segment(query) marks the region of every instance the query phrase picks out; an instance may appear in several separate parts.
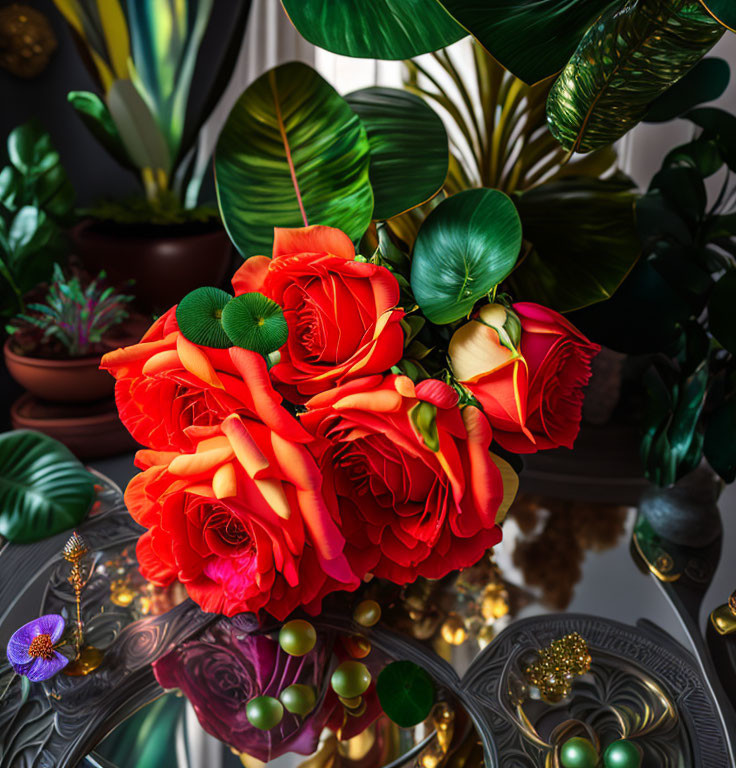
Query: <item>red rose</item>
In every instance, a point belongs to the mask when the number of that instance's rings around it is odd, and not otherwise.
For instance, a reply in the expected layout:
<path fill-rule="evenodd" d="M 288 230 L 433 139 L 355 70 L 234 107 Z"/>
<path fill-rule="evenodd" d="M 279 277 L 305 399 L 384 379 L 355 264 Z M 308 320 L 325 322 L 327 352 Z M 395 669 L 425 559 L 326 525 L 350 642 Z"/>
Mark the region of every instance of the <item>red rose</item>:
<path fill-rule="evenodd" d="M 513 304 L 513 314 L 496 304 L 484 307 L 477 318 L 458 329 L 451 340 L 449 351 L 455 376 L 479 401 L 492 425 L 494 439 L 504 448 L 515 453 L 528 453 L 561 446 L 572 448 L 579 431 L 584 396 L 583 389 L 591 376 L 591 361 L 600 350 L 559 313 L 537 304 L 524 302 Z M 519 325 L 520 332 L 516 340 L 506 333 L 510 325 Z M 509 324 L 507 314 L 515 320 Z"/>
<path fill-rule="evenodd" d="M 308 431 L 321 439 L 313 446 L 324 476 L 323 492 L 332 506 L 339 506 L 348 559 L 357 573 L 370 572 L 400 584 L 411 582 L 419 576 L 438 578 L 453 570 L 471 565 L 502 538 L 497 522 L 516 492 L 513 479 L 504 486 L 501 468 L 515 478 L 507 464 L 490 454 L 491 428 L 480 410 L 474 407 L 457 408 L 457 394 L 443 382 L 429 379 L 415 386 L 407 376 L 375 376 L 359 379 L 311 398 L 301 419 Z"/>
<path fill-rule="evenodd" d="M 190 450 L 193 445 L 186 427 L 204 427 L 216 425 L 231 413 L 254 416 L 291 440 L 304 443 L 310 439 L 298 423 L 281 405 L 282 399 L 272 387 L 265 362 L 257 353 L 236 347 L 228 349 L 216 349 L 193 344 L 179 332 L 174 307 L 157 320 L 138 344 L 108 353 L 102 359 L 101 367 L 111 372 L 117 380 L 115 391 L 116 402 L 122 422 L 137 441 L 156 450 Z"/>
<path fill-rule="evenodd" d="M 281 621 L 300 605 L 311 611 L 319 610 L 322 598 L 330 591 L 355 589 L 359 582 L 350 569 L 343 553 L 344 540 L 320 493 L 322 478 L 313 459 L 304 446 L 278 435 L 268 425 L 234 414 L 217 427 L 188 427 L 187 436 L 196 448 L 190 453 L 139 451 L 135 463 L 145 471 L 133 478 L 126 491 L 125 500 L 132 517 L 148 529 L 138 541 L 137 553 L 142 575 L 161 587 L 180 580 L 189 594 L 205 611 L 229 614 L 264 609 Z"/>
<path fill-rule="evenodd" d="M 281 350 L 281 362 L 270 369 L 274 379 L 299 393 L 301 400 L 357 377 L 385 372 L 400 360 L 403 352 L 404 336 L 400 323 L 404 313 L 397 307 L 400 291 L 396 279 L 387 268 L 369 263 L 356 262 L 353 244 L 342 231 L 328 227 L 314 226 L 301 229 L 275 229 L 273 259 L 256 255 L 247 260 L 232 280 L 236 293 L 261 292 L 283 307 L 289 330 L 288 341 Z"/>

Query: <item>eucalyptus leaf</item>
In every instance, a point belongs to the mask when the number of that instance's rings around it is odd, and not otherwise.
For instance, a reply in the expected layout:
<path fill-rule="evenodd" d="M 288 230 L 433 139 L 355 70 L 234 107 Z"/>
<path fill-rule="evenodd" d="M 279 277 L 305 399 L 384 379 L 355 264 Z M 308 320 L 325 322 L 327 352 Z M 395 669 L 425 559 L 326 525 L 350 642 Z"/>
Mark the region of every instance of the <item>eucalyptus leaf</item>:
<path fill-rule="evenodd" d="M 654 101 L 647 111 L 644 121 L 654 123 L 667 122 L 676 118 L 700 104 L 716 100 L 725 92 L 730 80 L 730 67 L 727 61 L 716 57 L 709 57 L 700 61 L 678 81 Z"/>
<path fill-rule="evenodd" d="M 0 434 L 0 535 L 15 543 L 27 543 L 49 537 L 79 524 L 85 517 L 94 498 L 94 478 L 64 445 L 38 432 L 22 430 Z"/>
<path fill-rule="evenodd" d="M 477 301 L 487 294 L 509 274 L 517 260 L 521 244 L 521 222 L 511 199 L 498 190 L 476 189 L 454 195 L 440 203 L 425 220 L 417 236 L 412 260 L 411 285 L 416 300 L 425 316 L 431 321 L 438 324 L 450 323 L 469 313 Z"/>
<path fill-rule="evenodd" d="M 512 275 L 511 279 L 518 296 L 540 303 L 562 312 L 572 311 L 610 298 L 636 263 L 641 251 L 635 220 L 635 196 L 632 183 L 627 177 L 617 176 L 609 179 L 579 178 L 564 178 L 543 184 L 518 196 L 517 205 L 523 226 L 525 239 L 533 244 L 533 249 Z"/>
<path fill-rule="evenodd" d="M 345 96 L 346 101 L 359 116 L 366 129 L 370 148 L 370 179 L 374 196 L 373 219 L 388 219 L 426 202 L 440 191 L 447 176 L 449 161 L 448 137 L 441 118 L 426 102 L 413 94 L 393 88 L 373 87 L 354 92 Z"/>
<path fill-rule="evenodd" d="M 611 0 L 537 0 L 530 2 L 523 0 L 438 0 L 460 24 L 473 34 L 488 52 L 506 68 L 526 83 L 536 83 L 560 71 L 573 53 L 585 32 L 603 11 L 611 4 Z"/>
<path fill-rule="evenodd" d="M 283 7 L 292 22 L 302 36 L 315 45 L 335 53 L 353 57 L 398 60 L 409 58 L 445 47 L 466 36 L 467 32 L 434 0 L 282 0 Z"/>
<path fill-rule="evenodd" d="M 326 225 L 342 229 L 352 240 L 358 240 L 370 224 L 374 203 L 369 178 L 369 145 L 365 128 L 345 100 L 311 68 L 301 63 L 289 63 L 270 70 L 248 87 L 235 104 L 218 139 L 215 155 L 216 185 L 221 214 L 228 233 L 243 257 L 271 252 L 274 227 L 299 227 L 308 223 Z"/>
<path fill-rule="evenodd" d="M 708 303 L 708 316 L 710 329 L 717 341 L 733 355 L 736 355 L 736 269 L 729 269 L 718 281 L 715 285 Z"/>
<path fill-rule="evenodd" d="M 571 151 L 586 152 L 603 147 L 620 138 L 645 117 L 651 103 L 684 75 L 717 43 L 725 31 L 703 8 L 697 0 L 639 0 L 623 6 L 613 4 L 588 31 L 548 95 L 547 113 L 550 129 L 564 148 Z"/>

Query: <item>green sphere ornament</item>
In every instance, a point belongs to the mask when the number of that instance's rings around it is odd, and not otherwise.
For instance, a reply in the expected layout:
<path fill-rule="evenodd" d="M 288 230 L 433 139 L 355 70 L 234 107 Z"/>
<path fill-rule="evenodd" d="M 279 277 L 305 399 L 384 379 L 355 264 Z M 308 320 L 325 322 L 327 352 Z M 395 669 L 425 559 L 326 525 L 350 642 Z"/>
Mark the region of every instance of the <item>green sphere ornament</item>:
<path fill-rule="evenodd" d="M 347 699 L 352 699 L 365 693 L 371 682 L 371 675 L 367 668 L 363 663 L 353 660 L 349 660 L 340 664 L 334 672 L 331 678 L 331 685 L 334 691 L 341 697 Z"/>
<path fill-rule="evenodd" d="M 603 762 L 604 768 L 641 768 L 643 757 L 642 753 L 639 747 L 631 741 L 625 739 L 621 739 L 610 744 L 605 751 L 603 757 Z"/>
<path fill-rule="evenodd" d="M 285 709 L 290 713 L 303 716 L 308 714 L 313 710 L 316 703 L 316 695 L 315 690 L 312 686 L 301 684 L 292 684 L 282 691 L 279 698 Z"/>
<path fill-rule="evenodd" d="M 284 709 L 280 701 L 270 696 L 262 696 L 253 699 L 248 702 L 246 706 L 246 716 L 251 725 L 259 729 L 264 731 L 272 729 L 280 723 L 283 717 Z"/>
<path fill-rule="evenodd" d="M 363 627 L 371 627 L 378 623 L 381 617 L 381 607 L 375 600 L 364 600 L 355 608 L 353 616 L 354 620 Z"/>
<path fill-rule="evenodd" d="M 560 762 L 564 768 L 596 768 L 598 761 L 598 752 L 590 740 L 580 737 L 573 737 L 563 744 L 560 751 Z"/>
<path fill-rule="evenodd" d="M 279 643 L 282 649 L 289 655 L 300 657 L 305 655 L 311 651 L 315 646 L 317 639 L 317 635 L 313 626 L 305 620 L 297 619 L 290 621 L 283 625 L 279 633 Z"/>

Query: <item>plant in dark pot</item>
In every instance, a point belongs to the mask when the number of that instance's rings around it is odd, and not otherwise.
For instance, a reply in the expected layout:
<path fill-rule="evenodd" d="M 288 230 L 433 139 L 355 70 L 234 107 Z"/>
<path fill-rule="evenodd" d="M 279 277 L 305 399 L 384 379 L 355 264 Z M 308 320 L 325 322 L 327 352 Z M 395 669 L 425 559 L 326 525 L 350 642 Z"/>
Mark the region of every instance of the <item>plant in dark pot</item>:
<path fill-rule="evenodd" d="M 215 4 L 210 0 L 150 0 L 106 0 L 105 4 L 55 2 L 65 17 L 100 92 L 72 91 L 67 97 L 91 133 L 121 165 L 138 175 L 143 195 L 135 199 L 101 203 L 71 232 L 75 250 L 91 273 L 104 268 L 113 281 L 135 280 L 137 297 L 142 307 L 154 310 L 169 306 L 198 285 L 220 283 L 229 265 L 232 251 L 215 206 L 198 204 L 202 181 L 210 163 L 199 141 L 201 129 L 220 99 L 236 63 L 249 13 L 250 2 Z M 209 27 L 219 38 L 214 52 L 203 45 Z"/>
<path fill-rule="evenodd" d="M 133 298 L 105 285 L 104 272 L 91 280 L 72 270 L 68 278 L 57 263 L 44 300 L 28 302 L 24 312 L 17 315 L 6 327 L 8 335 L 4 347 L 5 364 L 10 374 L 27 392 L 11 407 L 11 418 L 15 428 L 33 428 L 59 439 L 81 455 L 88 455 L 82 438 L 85 432 L 100 430 L 110 439 L 109 428 L 118 425 L 112 398 L 113 388 L 106 373 L 99 370 L 101 355 L 138 335 L 138 328 L 130 328 L 129 323 L 136 324 L 136 316 L 130 317 L 129 304 Z M 99 455 L 99 446 L 90 448 L 92 454 Z"/>

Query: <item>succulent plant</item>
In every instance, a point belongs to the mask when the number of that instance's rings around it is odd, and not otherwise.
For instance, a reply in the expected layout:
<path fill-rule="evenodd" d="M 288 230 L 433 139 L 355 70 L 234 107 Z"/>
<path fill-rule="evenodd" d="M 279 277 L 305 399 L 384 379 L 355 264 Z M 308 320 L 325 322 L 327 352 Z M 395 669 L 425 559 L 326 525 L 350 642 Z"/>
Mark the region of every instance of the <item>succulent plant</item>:
<path fill-rule="evenodd" d="M 104 287 L 105 273 L 101 271 L 98 276 L 85 285 L 79 275 L 75 274 L 67 279 L 59 265 L 55 264 L 52 279 L 44 303 L 33 303 L 28 305 L 29 314 L 19 314 L 6 330 L 12 334 L 30 326 L 41 329 L 45 340 L 58 340 L 72 358 L 88 356 L 109 331 L 119 325 L 128 315 L 127 305 L 134 297 L 118 293 L 113 286 Z"/>

